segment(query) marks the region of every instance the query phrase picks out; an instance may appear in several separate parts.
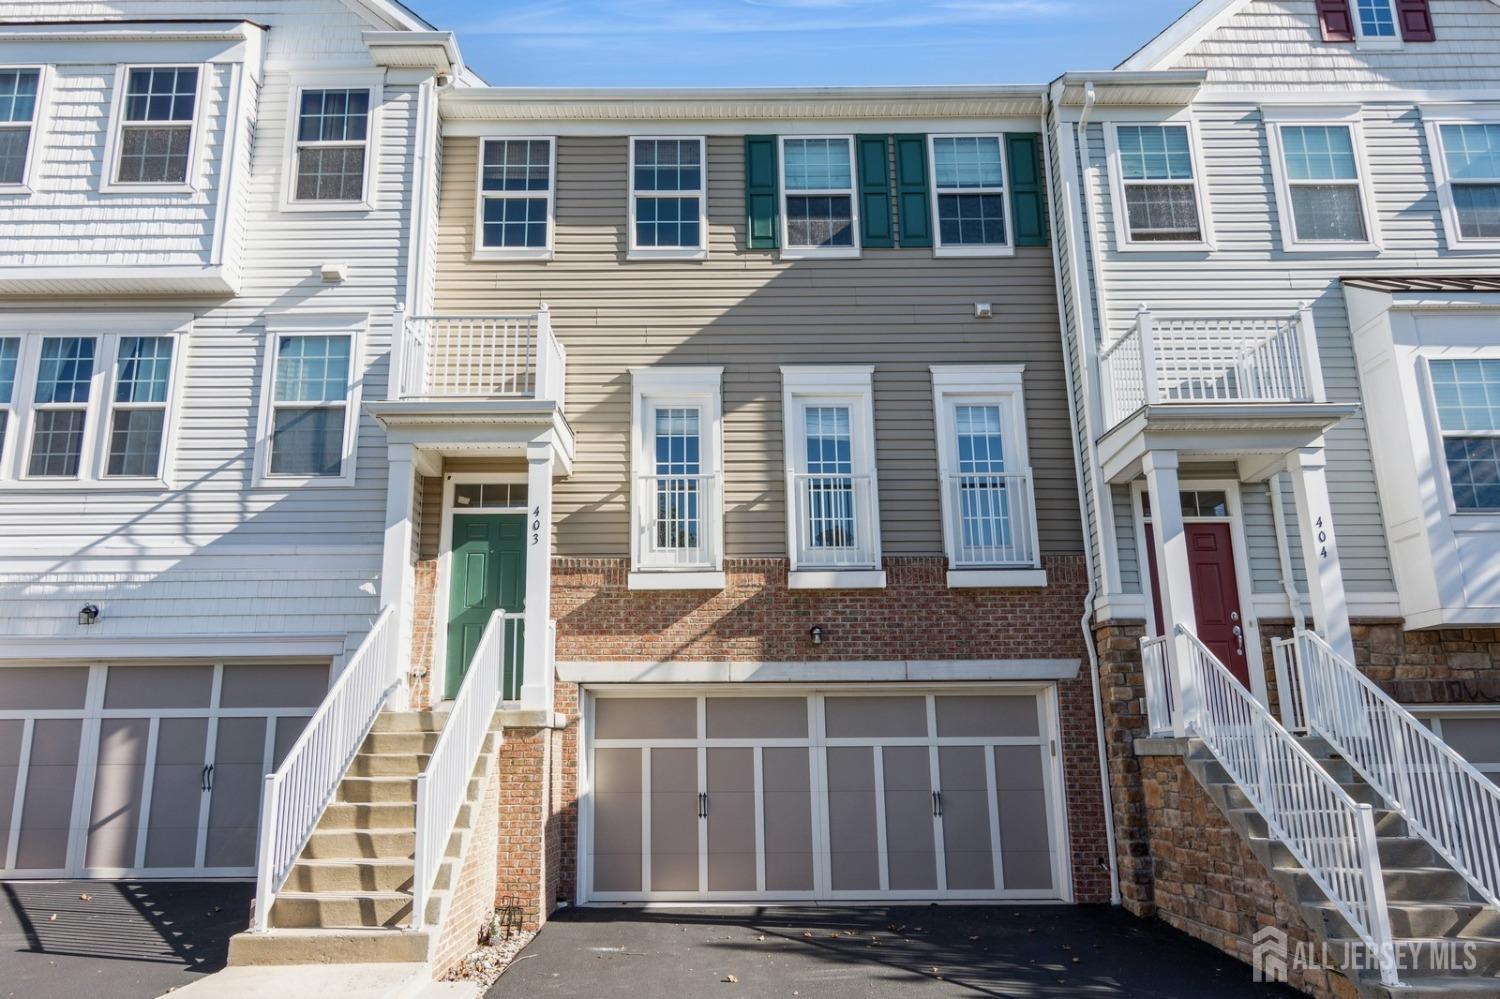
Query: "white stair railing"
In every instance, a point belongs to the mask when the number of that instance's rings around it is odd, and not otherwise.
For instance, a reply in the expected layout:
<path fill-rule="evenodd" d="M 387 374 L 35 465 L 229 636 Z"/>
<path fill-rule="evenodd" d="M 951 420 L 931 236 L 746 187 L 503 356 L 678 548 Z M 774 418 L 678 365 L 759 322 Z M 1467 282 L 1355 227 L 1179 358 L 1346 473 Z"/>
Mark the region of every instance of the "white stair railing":
<path fill-rule="evenodd" d="M 1381 982 L 1390 987 L 1399 983 L 1382 870 L 1371 805 L 1357 803 L 1193 633 L 1178 625 L 1177 632 L 1186 689 L 1191 692 L 1182 706 L 1188 731 L 1200 739 L 1267 823 L 1269 834 L 1284 844 L 1363 942 L 1380 968 Z"/>
<path fill-rule="evenodd" d="M 1170 735 L 1175 731 L 1176 711 L 1172 677 L 1169 671 L 1168 640 L 1165 636 L 1141 638 L 1141 649 L 1148 724 L 1153 735 Z"/>
<path fill-rule="evenodd" d="M 391 692 L 401 683 L 394 607 L 385 608 L 275 772 L 265 776 L 261 802 L 253 930 L 266 932 L 275 898 Z"/>
<path fill-rule="evenodd" d="M 499 704 L 506 646 L 507 614 L 499 610 L 492 615 L 477 646 L 446 723 L 423 772 L 417 777 L 416 794 L 414 869 L 411 929 L 421 929 L 425 925 L 428 903 L 475 766 Z"/>
<path fill-rule="evenodd" d="M 1487 903 L 1500 908 L 1500 788 L 1314 633 L 1304 631 L 1297 635 L 1297 667 L 1306 697 L 1305 709 L 1310 730 L 1325 739 L 1418 833 L 1481 894 Z"/>

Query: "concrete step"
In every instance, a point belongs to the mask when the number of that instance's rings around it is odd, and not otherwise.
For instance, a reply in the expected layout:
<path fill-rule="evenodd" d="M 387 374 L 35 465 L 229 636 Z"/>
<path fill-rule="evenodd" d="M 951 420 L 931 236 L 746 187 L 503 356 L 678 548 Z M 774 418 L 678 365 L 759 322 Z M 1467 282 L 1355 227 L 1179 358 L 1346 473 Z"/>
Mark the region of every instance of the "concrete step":
<path fill-rule="evenodd" d="M 1318 760 L 1325 771 L 1343 786 L 1362 783 L 1349 764 L 1341 759 Z M 1208 782 L 1218 784 L 1233 783 L 1226 769 L 1205 748 L 1198 760 L 1202 765 L 1205 778 Z"/>
<path fill-rule="evenodd" d="M 414 777 L 422 772 L 429 758 L 429 754 L 392 753 L 371 754 L 359 753 L 354 759 L 348 772 L 349 776 L 410 776 Z"/>
<path fill-rule="evenodd" d="M 293 867 L 282 890 L 296 892 L 411 891 L 415 865 L 411 859 L 368 859 L 364 860 L 299 860 Z M 446 882 L 445 870 L 439 871 L 439 881 Z"/>
<path fill-rule="evenodd" d="M 435 941 L 427 931 L 379 929 L 277 929 L 264 933 L 243 932 L 231 937 L 228 958 L 230 966 L 305 965 L 355 965 L 369 963 L 418 963 L 427 961 Z M 297 989 L 283 993 L 283 999 L 308 994 Z"/>
<path fill-rule="evenodd" d="M 379 715 L 372 727 L 372 731 L 380 733 L 395 732 L 441 732 L 450 712 L 420 711 L 422 712 L 384 712 Z"/>
<path fill-rule="evenodd" d="M 1227 781 L 1223 782 L 1211 782 L 1211 789 L 1222 793 L 1225 804 L 1231 809 L 1244 809 L 1253 807 L 1249 795 L 1236 784 Z M 1366 785 L 1353 785 L 1344 788 L 1357 803 L 1369 804 L 1373 807 L 1383 807 L 1384 800 L 1375 789 Z"/>
<path fill-rule="evenodd" d="M 1471 900 L 1467 882 L 1456 872 L 1446 867 L 1425 867 L 1403 868 L 1386 866 L 1383 870 L 1387 900 L 1396 901 L 1440 902 L 1467 902 Z M 1306 871 L 1299 867 L 1278 867 L 1274 870 L 1279 874 L 1292 878 L 1297 886 L 1299 900 L 1306 902 L 1321 902 L 1327 897 Z"/>
<path fill-rule="evenodd" d="M 415 834 L 412 828 L 404 830 L 363 830 L 315 831 L 310 837 L 301 857 L 309 859 L 346 860 L 357 859 L 398 859 L 411 858 L 414 852 Z"/>
<path fill-rule="evenodd" d="M 360 748 L 360 753 L 390 753 L 430 754 L 440 737 L 440 732 L 400 731 L 386 732 L 372 731 Z"/>
<path fill-rule="evenodd" d="M 345 776 L 339 785 L 336 795 L 336 801 L 355 803 L 414 803 L 416 799 L 416 775 L 395 777 L 391 776 L 377 777 Z"/>
<path fill-rule="evenodd" d="M 391 829 L 410 829 L 415 827 L 415 802 L 377 802 L 371 803 L 334 801 L 327 806 L 317 828 L 324 831 Z"/>
<path fill-rule="evenodd" d="M 1381 862 L 1383 866 L 1398 867 L 1412 867 L 1445 866 L 1430 845 L 1423 839 L 1411 837 L 1380 837 L 1377 842 Z M 1260 850 L 1267 850 L 1273 866 L 1284 867 L 1296 866 L 1297 862 L 1288 846 L 1281 841 L 1262 837 L 1251 837 L 1251 846 Z"/>
<path fill-rule="evenodd" d="M 1500 939 L 1500 912 L 1480 902 L 1420 902 L 1398 901 L 1387 904 L 1393 935 L 1398 938 Z M 1320 914 L 1331 937 L 1351 937 L 1356 935 L 1332 902 L 1323 901 L 1311 904 L 1307 907 Z"/>
<path fill-rule="evenodd" d="M 320 892 L 310 893 L 284 892 L 277 896 L 271 912 L 271 924 L 277 928 L 359 928 L 402 927 L 410 924 L 412 895 L 406 892 L 373 892 Z"/>
<path fill-rule="evenodd" d="M 1373 810 L 1377 838 L 1409 838 L 1409 831 L 1405 821 L 1398 813 L 1385 809 L 1377 808 Z M 1249 808 L 1234 808 L 1230 810 L 1234 821 L 1242 823 L 1251 837 L 1264 838 L 1268 837 L 1268 825 L 1264 817 L 1257 810 Z"/>
<path fill-rule="evenodd" d="M 1500 999 L 1500 981 L 1470 976 L 1453 975 L 1414 977 L 1405 978 L 1401 987 L 1387 987 L 1380 984 L 1378 972 L 1363 972 L 1360 977 L 1361 994 L 1370 999 L 1441 999 L 1452 996 L 1461 996 L 1465 999 Z"/>
<path fill-rule="evenodd" d="M 1399 957 L 1400 977 L 1409 983 L 1414 980 L 1436 976 L 1446 977 L 1460 974 L 1490 980 L 1491 987 L 1500 987 L 1497 976 L 1500 972 L 1500 940 L 1455 940 L 1451 938 L 1402 938 L 1395 941 Z M 1330 939 L 1329 944 L 1338 954 L 1344 946 L 1358 942 L 1342 939 Z"/>

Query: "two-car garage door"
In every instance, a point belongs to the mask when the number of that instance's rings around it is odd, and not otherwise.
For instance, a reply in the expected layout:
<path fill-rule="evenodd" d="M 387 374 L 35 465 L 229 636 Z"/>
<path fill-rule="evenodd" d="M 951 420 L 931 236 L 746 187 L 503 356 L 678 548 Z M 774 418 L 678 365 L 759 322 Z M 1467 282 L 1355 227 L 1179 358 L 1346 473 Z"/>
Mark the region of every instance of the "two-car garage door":
<path fill-rule="evenodd" d="M 1056 899 L 1067 896 L 1052 690 L 990 687 L 981 689 L 778 690 L 766 693 L 591 690 L 582 866 L 587 901 L 954 899 L 1015 898 Z"/>
<path fill-rule="evenodd" d="M 0 875 L 29 877 L 224 876 L 254 873 L 261 780 L 288 752 L 327 690 L 327 665 L 199 664 L 84 665 L 0 666 Z"/>

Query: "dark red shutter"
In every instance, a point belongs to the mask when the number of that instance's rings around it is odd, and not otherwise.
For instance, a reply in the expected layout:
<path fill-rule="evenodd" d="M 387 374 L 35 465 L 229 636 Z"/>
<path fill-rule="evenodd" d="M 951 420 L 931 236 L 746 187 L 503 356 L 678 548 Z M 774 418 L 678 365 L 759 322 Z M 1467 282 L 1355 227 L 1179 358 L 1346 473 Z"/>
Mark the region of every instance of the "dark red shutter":
<path fill-rule="evenodd" d="M 1397 0 L 1397 12 L 1403 39 L 1409 42 L 1435 41 L 1435 32 L 1431 14 L 1429 0 Z"/>
<path fill-rule="evenodd" d="M 1318 0 L 1316 5 L 1321 27 L 1323 40 L 1329 42 L 1355 42 L 1355 35 L 1349 0 Z"/>

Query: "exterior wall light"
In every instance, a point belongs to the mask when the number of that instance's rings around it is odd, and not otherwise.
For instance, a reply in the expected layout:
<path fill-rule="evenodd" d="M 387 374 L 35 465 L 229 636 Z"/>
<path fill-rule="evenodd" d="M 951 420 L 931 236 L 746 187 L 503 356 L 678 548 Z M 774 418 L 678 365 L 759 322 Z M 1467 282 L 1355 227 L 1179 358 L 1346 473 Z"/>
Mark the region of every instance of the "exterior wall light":
<path fill-rule="evenodd" d="M 80 625 L 89 626 L 96 623 L 100 615 L 100 611 L 97 605 L 91 604 L 85 604 L 78 613 L 78 622 Z"/>
<path fill-rule="evenodd" d="M 810 630 L 810 635 L 812 642 L 815 646 L 820 646 L 823 642 L 824 630 L 822 626 L 813 626 Z"/>

